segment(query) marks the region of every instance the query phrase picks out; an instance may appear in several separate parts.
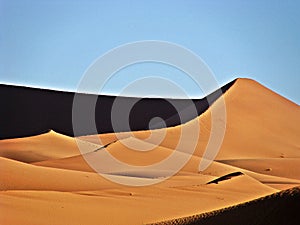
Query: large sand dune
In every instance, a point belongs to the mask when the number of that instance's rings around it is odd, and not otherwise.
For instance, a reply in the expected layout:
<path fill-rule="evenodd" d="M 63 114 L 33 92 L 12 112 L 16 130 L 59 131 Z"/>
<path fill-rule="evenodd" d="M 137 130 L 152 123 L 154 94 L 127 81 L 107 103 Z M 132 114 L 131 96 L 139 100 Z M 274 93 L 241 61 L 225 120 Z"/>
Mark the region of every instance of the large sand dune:
<path fill-rule="evenodd" d="M 122 124 L 117 128 L 113 128 L 111 121 L 111 113 L 114 101 L 116 100 L 116 96 L 111 96 L 88 94 L 50 90 L 0 84 L 0 103 L 5 106 L 0 108 L 1 115 L 0 120 L 1 127 L 0 134 L 0 139 L 29 136 L 42 133 L 47 130 L 51 129 L 69 136 L 74 136 L 72 115 L 74 96 L 76 96 L 89 104 L 95 104 L 95 113 L 96 111 L 95 121 L 98 133 L 102 133 L 128 131 L 128 127 Z M 129 122 L 131 130 L 142 130 L 149 129 L 149 121 L 154 117 L 160 117 L 164 119 L 167 126 L 173 126 L 193 119 L 196 115 L 188 111 L 184 111 L 179 119 L 178 112 L 174 105 L 180 109 L 184 109 L 190 106 L 195 107 L 198 115 L 204 112 L 209 106 L 207 98 L 190 100 L 184 99 L 168 99 L 128 97 L 118 96 L 118 103 L 122 106 L 133 105 L 130 112 L 129 118 Z M 235 80 L 209 95 L 209 99 L 213 102 L 233 85 Z M 84 126 L 80 126 L 76 135 L 81 135 L 94 134 L 94 130 Z M 123 114 L 127 112 L 124 107 L 119 107 L 120 114 L 117 118 L 122 119 Z"/>
<path fill-rule="evenodd" d="M 0 198 L 0 224 L 143 224 L 164 221 L 175 224 L 217 224 L 221 221 L 230 221 L 230 224 L 247 224 L 256 212 L 269 210 L 270 204 L 278 204 L 276 210 L 282 213 L 279 221 L 271 211 L 268 217 L 258 213 L 260 224 L 277 224 L 281 221 L 293 221 L 288 216 L 299 217 L 293 210 L 299 200 L 299 190 L 295 189 L 263 199 L 252 201 L 262 197 L 276 193 L 280 190 L 300 186 L 300 138 L 300 107 L 266 88 L 254 81 L 246 79 L 238 79 L 223 95 L 227 113 L 226 123 L 224 139 L 215 161 L 204 171 L 199 171 L 199 163 L 206 160 L 204 154 L 211 132 L 211 123 L 212 109 L 218 110 L 221 99 L 217 99 L 211 107 L 186 123 L 161 129 L 118 133 L 98 134 L 76 138 L 63 135 L 53 131 L 30 137 L 0 140 L 0 165 L 1 169 Z M 159 162 L 173 154 L 183 130 L 191 134 L 184 141 L 184 147 L 191 141 L 194 124 L 200 124 L 199 138 L 195 147 L 195 151 L 183 168 L 170 178 L 154 185 L 143 187 L 131 187 L 114 183 L 96 173 L 86 160 L 101 157 L 107 152 L 122 162 L 137 166 L 144 166 Z M 152 180 L 157 181 L 164 179 L 165 171 L 161 169 L 150 170 L 120 170 L 102 162 L 108 176 L 132 182 Z M 184 151 L 176 155 L 178 159 L 187 157 L 187 153 Z M 154 148 L 150 151 L 138 151 L 134 149 Z M 243 216 L 231 220 L 227 219 L 239 214 Z M 163 136 L 159 145 L 154 144 Z M 293 222 L 284 224 L 298 224 Z M 288 206 L 293 208 L 286 210 Z"/>

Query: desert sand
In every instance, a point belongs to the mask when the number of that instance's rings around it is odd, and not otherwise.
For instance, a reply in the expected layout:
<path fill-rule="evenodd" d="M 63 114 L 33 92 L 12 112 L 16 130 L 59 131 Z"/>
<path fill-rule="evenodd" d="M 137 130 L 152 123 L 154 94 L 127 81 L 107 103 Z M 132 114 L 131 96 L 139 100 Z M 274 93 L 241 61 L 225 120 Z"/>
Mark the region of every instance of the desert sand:
<path fill-rule="evenodd" d="M 0 224 L 114 224 L 146 224 L 167 221 L 166 224 L 221 224 L 217 221 L 231 221 L 227 224 L 245 224 L 249 215 L 253 219 L 253 212 L 263 211 L 271 204 L 279 204 L 283 208 L 292 207 L 290 215 L 284 211 L 282 217 L 286 224 L 297 224 L 290 217 L 293 213 L 300 199 L 298 186 L 300 186 L 300 107 L 253 80 L 239 79 L 223 94 L 227 114 L 225 126 L 219 129 L 225 129 L 225 136 L 216 158 L 205 171 L 199 171 L 199 164 L 203 157 L 211 132 L 212 109 L 218 110 L 221 103 L 221 98 L 215 101 L 212 106 L 199 116 L 183 124 L 162 129 L 117 133 L 98 134 L 74 138 L 51 131 L 35 136 L 0 140 L 0 165 L 1 169 L 0 198 Z M 123 162 L 137 166 L 145 166 L 157 163 L 171 155 L 176 147 L 182 130 L 192 134 L 184 140 L 185 143 L 192 142 L 194 124 L 200 124 L 200 131 L 195 150 L 186 165 L 172 177 L 154 185 L 142 187 L 133 187 L 117 184 L 97 174 L 85 159 L 100 157 L 106 152 Z M 121 171 L 108 165 L 102 165 L 107 167 L 109 176 L 134 182 L 140 180 L 161 180 L 166 171 L 156 170 L 144 172 L 140 170 Z M 257 214 L 257 220 L 251 220 L 260 224 L 273 224 L 270 218 L 264 220 L 264 214 Z M 127 146 L 139 149 L 153 147 L 152 151 L 137 151 Z M 229 216 L 234 214 L 237 220 L 228 220 Z M 156 146 L 156 140 L 165 135 L 160 143 Z M 283 202 L 292 202 L 288 205 L 280 204 Z M 186 157 L 184 152 L 177 157 Z M 290 188 L 294 188 L 289 191 L 279 192 Z M 80 152 L 77 144 L 82 147 Z"/>

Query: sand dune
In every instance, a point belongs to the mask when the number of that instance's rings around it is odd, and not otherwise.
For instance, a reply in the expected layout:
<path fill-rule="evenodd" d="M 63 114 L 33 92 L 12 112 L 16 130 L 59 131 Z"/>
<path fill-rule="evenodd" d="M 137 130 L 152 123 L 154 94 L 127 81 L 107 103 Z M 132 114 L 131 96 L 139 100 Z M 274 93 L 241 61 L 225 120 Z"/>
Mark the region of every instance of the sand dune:
<path fill-rule="evenodd" d="M 300 107 L 259 84 L 253 80 L 245 79 L 238 79 L 235 83 L 224 95 L 226 106 L 227 117 L 225 137 L 217 158 L 218 160 L 231 159 L 280 158 L 300 158 L 300 139 L 298 138 L 300 131 Z M 197 118 L 183 125 L 187 129 L 191 127 L 189 132 L 193 132 L 191 124 L 196 123 L 200 123 L 200 134 L 195 153 L 198 156 L 202 156 L 210 134 L 211 126 L 211 109 L 208 110 Z M 178 126 L 160 130 L 155 130 L 151 132 L 160 138 L 160 133 L 166 133 L 164 138 L 159 145 L 170 149 L 174 149 L 178 143 L 182 126 Z M 99 143 L 98 138 L 105 143 L 116 140 L 115 134 L 102 134 L 104 135 L 80 137 L 80 139 L 95 143 Z M 146 140 L 149 135 L 149 131 L 143 132 L 133 132 L 133 136 Z M 131 135 L 128 133 L 122 133 L 117 136 L 124 139 Z M 218 99 L 212 106 L 218 108 Z M 190 141 L 187 137 L 187 142 Z"/>
<path fill-rule="evenodd" d="M 7 190 L 34 190 L 65 191 L 88 190 L 96 190 L 103 189 L 114 186 L 111 182 L 108 181 L 96 174 L 87 172 L 67 170 L 52 168 L 40 167 L 4 158 L 0 158 L 1 175 L 1 179 L 0 190 L 6 191 Z"/>
<path fill-rule="evenodd" d="M 227 160 L 219 161 L 226 164 L 232 165 L 236 167 L 242 168 L 259 173 L 270 175 L 295 179 L 300 179 L 300 172 L 299 168 L 300 162 L 300 158 L 272 158 L 266 159 L 260 158 L 262 159 L 245 159 L 231 160 Z"/>
<path fill-rule="evenodd" d="M 235 85 L 225 95 L 227 115 L 227 123 L 225 139 L 217 159 L 256 158 L 268 157 L 273 158 L 295 158 L 300 156 L 300 141 L 299 137 L 300 129 L 300 107 L 259 84 L 253 80 L 239 79 Z"/>
<path fill-rule="evenodd" d="M 196 186 L 189 185 L 189 177 L 182 179 L 182 186 L 174 187 L 158 187 L 158 186 L 138 188 L 126 187 L 94 191 L 69 192 L 20 190 L 0 192 L 0 205 L 2 214 L 0 219 L 1 223 L 18 224 L 22 223 L 29 224 L 92 224 L 112 224 L 140 224 L 163 220 L 181 216 L 210 211 L 216 208 L 221 208 L 239 203 L 248 201 L 274 192 L 274 190 L 266 188 L 265 186 L 248 177 L 244 177 L 239 180 L 234 180 L 225 182 L 217 186 L 204 185 Z M 239 189 L 236 184 L 241 184 Z"/>
<path fill-rule="evenodd" d="M 241 160 L 237 167 L 264 174 L 295 179 L 300 179 L 298 170 L 295 168 L 300 157 L 300 140 L 297 134 L 300 134 L 300 113 L 299 106 L 280 96 L 252 80 L 244 79 L 238 79 L 234 85 L 223 95 L 226 103 L 227 117 L 226 131 L 223 143 L 219 152 L 217 159 L 226 164 L 232 165 L 233 160 Z M 183 125 L 189 132 L 193 132 L 191 123 L 200 123 L 201 130 L 198 142 L 194 156 L 198 157 L 202 157 L 209 138 L 211 126 L 211 110 L 209 109 L 203 114 L 188 123 Z M 156 130 L 152 131 L 153 136 L 159 137 L 165 134 L 165 137 L 159 145 L 169 149 L 174 149 L 178 143 L 182 126 L 178 126 L 161 130 Z M 123 152 L 117 149 L 125 149 L 117 142 L 107 147 L 114 156 L 123 160 L 133 159 L 143 154 L 146 159 L 150 153 L 130 152 L 132 154 L 127 158 L 121 155 Z M 85 136 L 80 139 L 90 141 L 93 143 L 98 143 L 98 137 L 105 143 L 116 140 L 116 134 L 105 134 L 97 136 Z M 149 131 L 143 132 L 134 132 L 132 135 L 147 142 L 155 142 L 155 139 L 147 140 L 149 136 Z M 129 133 L 118 134 L 118 138 L 128 138 Z M 280 162 L 286 162 L 287 165 L 290 160 L 291 164 L 287 167 L 284 166 L 280 167 Z M 218 100 L 217 100 L 212 107 L 216 107 Z M 291 173 L 290 169 L 296 169 Z M 189 137 L 185 141 L 189 142 Z M 281 183 L 279 180 L 276 185 Z M 261 170 L 263 165 L 264 171 Z M 249 157 L 252 161 L 248 161 Z M 188 162 L 187 166 L 191 165 Z"/>
<path fill-rule="evenodd" d="M 300 189 L 299 187 L 277 193 L 242 204 L 220 210 L 202 214 L 156 223 L 154 224 L 161 225 L 167 224 L 180 225 L 203 225 L 226 224 L 237 225 L 241 224 L 250 225 L 254 224 L 261 225 L 265 224 L 280 225 L 284 224 L 291 225 L 298 224 L 300 216 L 299 215 L 298 210 L 300 206 Z"/>
<path fill-rule="evenodd" d="M 283 176 L 276 176 L 269 174 L 258 173 L 260 171 L 253 170 L 249 170 L 233 166 L 218 162 L 213 162 L 205 171 L 201 172 L 201 178 L 197 177 L 197 184 L 204 184 L 211 179 L 216 179 L 227 174 L 237 172 L 241 172 L 246 174 L 257 180 L 262 183 L 274 188 L 282 190 L 300 185 L 300 179 L 297 178 L 293 179 L 287 178 Z M 88 164 L 81 155 L 72 157 L 53 160 L 51 160 L 34 163 L 36 165 L 48 167 L 65 169 L 81 171 L 90 172 L 96 172 Z M 159 176 L 163 176 L 163 171 L 153 171 L 146 173 L 146 171 L 120 171 L 116 170 L 109 173 L 113 174 L 117 174 L 127 176 L 150 177 L 154 178 Z M 187 174 L 190 176 L 193 174 L 198 175 L 197 169 L 201 158 L 194 156 L 193 155 L 189 163 L 177 174 L 181 176 Z M 168 180 L 168 183 L 172 182 L 177 184 L 178 182 L 177 175 Z M 286 174 L 289 173 L 287 167 L 283 167 L 282 171 Z M 159 154 L 162 159 L 162 155 L 170 154 L 167 152 L 165 154 L 162 150 L 162 154 Z M 166 151 L 172 151 L 169 149 L 161 149 Z M 89 154 L 100 154 L 95 152 L 94 152 Z M 122 158 L 127 158 L 123 156 Z M 126 155 L 126 152 L 123 153 Z"/>
<path fill-rule="evenodd" d="M 0 156 L 3 157 L 17 160 L 23 162 L 34 162 L 52 159 L 56 159 L 61 158 L 68 157 L 80 154 L 77 144 L 76 139 L 57 133 L 53 131 L 48 132 L 40 135 L 24 138 L 18 138 L 12 139 L 0 140 L 0 148 L 1 146 Z M 92 151 L 100 147 L 99 146 L 91 143 L 82 141 L 82 144 L 85 144 L 87 151 Z"/>
<path fill-rule="evenodd" d="M 1 107 L 0 125 L 1 123 L 0 139 L 12 138 L 36 135 L 50 129 L 69 136 L 74 136 L 73 115 L 73 102 L 75 94 L 80 99 L 90 104 L 95 105 L 95 121 L 98 133 L 103 133 L 128 131 L 128 127 L 123 124 L 119 127 L 114 129 L 111 122 L 111 113 L 113 104 L 117 96 L 113 96 L 86 94 L 51 90 L 0 84 L 0 101 L 5 107 Z M 174 105 L 183 110 L 190 106 L 195 107 L 198 115 L 204 112 L 209 106 L 208 102 L 206 98 L 198 99 L 174 99 L 146 98 L 126 97 L 118 96 L 118 101 L 121 106 L 118 110 L 120 111 L 119 119 L 122 121 L 124 113 L 127 113 L 124 106 L 129 105 L 133 105 L 129 118 L 130 128 L 135 131 L 149 129 L 149 121 L 154 117 L 160 117 L 164 119 L 167 126 L 174 126 L 192 119 L 196 116 L 189 111 L 184 111 L 180 120 L 178 113 Z M 210 100 L 214 101 L 234 84 L 234 80 L 209 95 Z M 96 132 L 88 127 L 83 123 L 78 128 L 76 136 L 92 134 Z"/>
<path fill-rule="evenodd" d="M 298 207 L 299 188 L 261 199 L 259 198 L 276 193 L 280 190 L 300 185 L 299 161 L 300 157 L 300 107 L 266 88 L 254 81 L 246 79 L 238 79 L 223 96 L 226 104 L 227 115 L 225 136 L 216 160 L 203 171 L 199 171 L 199 162 L 208 160 L 203 157 L 211 132 L 211 118 L 212 108 L 219 109 L 221 99 L 216 100 L 210 108 L 199 116 L 184 124 L 163 129 L 116 133 L 98 134 L 73 138 L 52 131 L 39 135 L 29 137 L 0 140 L 0 180 L 0 224 L 141 224 L 168 221 L 162 224 L 220 224 L 219 221 L 226 221 L 230 224 L 251 224 L 256 223 L 252 219 L 260 218 L 261 224 L 297 224 L 279 218 L 269 210 L 271 205 L 276 205 L 275 211 L 293 216 L 297 215 L 293 210 L 287 211 L 287 207 Z M 157 163 L 172 155 L 179 142 L 181 132 L 186 131 L 189 135 L 183 141 L 181 148 L 189 145 L 193 138 L 195 124 L 200 124 L 200 132 L 193 155 L 189 155 L 188 149 L 178 149 L 182 151 L 176 154 L 175 161 L 186 157 L 190 157 L 187 163 L 171 178 L 164 180 L 167 172 L 161 167 L 151 170 L 126 170 L 115 167 L 104 161 L 100 166 L 104 168 L 106 176 L 115 177 L 134 183 L 147 180 L 164 181 L 155 185 L 143 187 L 133 187 L 116 184 L 99 175 L 86 160 L 103 158 L 106 153 L 125 163 L 136 166 L 145 166 Z M 266 212 L 270 217 L 265 217 L 261 212 Z M 238 214 L 242 217 L 231 217 Z M 224 121 L 219 121 L 222 126 Z"/>
<path fill-rule="evenodd" d="M 300 141 L 299 137 L 300 129 L 300 107 L 259 84 L 253 80 L 243 79 L 238 79 L 234 85 L 224 94 L 224 98 L 226 105 L 227 116 L 225 137 L 217 158 L 220 160 L 229 159 L 252 158 L 300 158 Z M 196 150 L 196 155 L 203 155 L 204 147 L 211 129 L 211 109 L 199 116 L 201 130 L 199 139 L 199 143 Z M 180 127 L 169 128 L 171 137 L 167 136 L 161 145 L 170 148 L 174 148 L 174 142 L 179 137 Z M 217 107 L 219 100 L 217 100 L 212 107 Z M 184 125 L 189 126 L 192 121 Z"/>

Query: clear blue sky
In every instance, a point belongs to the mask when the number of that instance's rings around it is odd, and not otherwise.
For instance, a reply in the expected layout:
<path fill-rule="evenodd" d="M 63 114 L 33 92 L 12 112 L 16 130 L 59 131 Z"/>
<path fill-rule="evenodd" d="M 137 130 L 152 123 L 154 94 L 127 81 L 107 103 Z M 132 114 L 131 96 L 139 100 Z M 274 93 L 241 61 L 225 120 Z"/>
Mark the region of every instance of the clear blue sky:
<path fill-rule="evenodd" d="M 203 1 L 199 0 L 191 1 L 124 1 L 90 1 L 20 0 L 0 0 L 0 83 L 8 83 L 67 90 L 75 90 L 82 75 L 89 65 L 98 57 L 116 46 L 130 42 L 144 40 L 161 40 L 173 42 L 186 47 L 201 57 L 210 67 L 221 85 L 237 77 L 247 77 L 255 79 L 275 91 L 299 104 L 300 100 L 300 1 L 284 1 L 280 0 L 260 1 L 222 1 Z M 196 89 L 188 86 L 190 82 L 183 82 L 193 97 L 199 95 Z M 112 94 L 119 91 L 117 81 L 106 90 Z M 150 67 L 138 68 L 136 73 Z"/>

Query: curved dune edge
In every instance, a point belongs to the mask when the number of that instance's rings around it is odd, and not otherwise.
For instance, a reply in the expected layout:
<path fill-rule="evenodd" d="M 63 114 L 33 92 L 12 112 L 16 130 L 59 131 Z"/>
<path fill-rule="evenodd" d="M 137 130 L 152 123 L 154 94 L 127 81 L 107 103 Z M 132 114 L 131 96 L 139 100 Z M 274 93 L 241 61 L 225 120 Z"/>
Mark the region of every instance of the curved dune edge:
<path fill-rule="evenodd" d="M 211 179 L 220 177 L 229 173 L 237 172 L 241 172 L 257 180 L 262 183 L 274 188 L 279 189 L 286 189 L 290 187 L 300 185 L 300 179 L 293 179 L 289 178 L 287 171 L 291 170 L 288 168 L 279 170 L 284 174 L 277 174 L 275 170 L 272 174 L 265 174 L 255 170 L 255 166 L 253 170 L 249 169 L 249 170 L 234 166 L 225 163 L 219 162 L 212 162 L 212 164 L 204 171 L 199 174 L 202 176 L 206 176 L 211 177 Z M 33 165 L 47 167 L 62 169 L 73 170 L 77 171 L 90 172 L 95 173 L 94 169 L 85 161 L 83 155 L 79 155 L 73 157 L 50 160 L 33 163 Z M 199 163 L 202 158 L 196 156 L 192 156 L 187 165 L 182 168 L 178 175 L 187 173 L 196 175 L 199 173 L 198 168 Z M 113 174 L 117 174 L 127 176 L 150 177 L 154 178 L 163 174 L 162 171 L 153 171 L 150 173 L 141 172 L 137 171 L 123 171 L 113 170 L 109 173 Z M 154 155 L 154 159 L 163 158 L 168 155 L 172 153 L 173 149 L 159 148 L 157 149 L 161 150 Z M 101 155 L 101 152 L 92 152 L 87 154 L 97 155 Z M 127 156 L 126 151 L 123 156 L 119 154 L 119 158 L 123 159 Z M 153 158 L 151 158 L 146 162 L 153 161 Z M 203 182 L 207 181 L 205 178 Z"/>
<path fill-rule="evenodd" d="M 300 110 L 299 106 L 282 97 L 253 80 L 245 79 L 238 79 L 235 83 L 223 96 L 226 104 L 227 116 L 227 121 L 225 137 L 217 158 L 218 161 L 228 165 L 236 165 L 240 170 L 245 169 L 254 177 L 264 183 L 279 189 L 284 189 L 298 185 L 300 177 L 297 166 L 300 156 L 300 139 L 297 137 L 300 132 Z M 210 134 L 211 124 L 211 109 L 209 109 L 197 118 L 183 125 L 164 129 L 151 131 L 153 134 L 166 133 L 166 136 L 158 146 L 170 149 L 174 149 L 180 136 L 181 127 L 184 126 L 192 132 L 194 131 L 188 127 L 193 123 L 200 123 L 201 130 L 198 143 L 193 156 L 198 157 L 202 156 Z M 130 149 L 121 145 L 122 140 L 116 140 L 116 134 L 103 134 L 99 135 L 80 137 L 84 140 L 97 143 L 98 137 L 106 143 L 110 141 L 117 141 L 114 144 L 108 146 L 110 153 L 117 158 L 124 159 L 122 151 L 118 151 L 119 148 L 131 154 Z M 139 131 L 131 133 L 136 137 L 144 140 L 148 138 L 150 131 Z M 118 138 L 128 138 L 130 133 L 119 133 Z M 212 106 L 218 105 L 218 100 Z M 117 142 L 118 148 L 114 148 Z M 135 157 L 132 155 L 129 160 Z M 285 166 L 280 166 L 283 162 Z M 288 181 L 289 178 L 294 181 Z"/>
<path fill-rule="evenodd" d="M 238 225 L 242 224 L 245 225 L 262 224 L 283 225 L 281 224 L 290 225 L 298 224 L 300 218 L 298 210 L 300 206 L 300 187 L 289 189 L 270 195 L 245 203 L 210 212 L 176 219 L 150 224 L 155 225 L 206 225 L 225 224 Z"/>
<path fill-rule="evenodd" d="M 155 130 L 133 132 L 134 137 L 129 137 L 129 133 L 121 133 L 118 141 L 115 134 L 104 134 L 72 138 L 52 131 L 36 136 L 14 139 L 0 140 L 0 212 L 0 224 L 100 224 L 141 224 L 201 214 L 244 203 L 275 193 L 279 190 L 300 185 L 299 171 L 298 167 L 300 156 L 300 141 L 298 137 L 300 132 L 300 107 L 266 88 L 254 81 L 246 79 L 238 79 L 232 87 L 222 96 L 226 102 L 227 122 L 224 140 L 216 159 L 206 170 L 199 172 L 199 163 L 203 156 L 211 131 L 211 108 L 197 118 L 178 126 Z M 154 163 L 166 158 L 175 150 L 182 128 L 192 133 L 194 123 L 200 124 L 201 129 L 199 138 L 193 154 L 186 165 L 172 177 L 156 185 L 137 188 L 116 184 L 98 175 L 85 160 L 83 156 L 87 155 L 91 157 L 108 152 L 121 161 L 138 166 Z M 132 181 L 154 179 L 160 180 L 164 175 L 164 170 L 155 170 L 148 173 L 141 171 L 120 171 L 109 167 L 109 176 Z M 155 142 L 164 132 L 166 136 L 160 144 L 148 152 L 135 151 L 123 143 L 139 148 L 153 146 Z M 282 208 L 289 208 L 285 205 L 281 205 L 282 198 L 272 197 Z M 289 199 L 288 195 L 294 196 L 293 191 L 284 193 L 284 198 Z M 147 139 L 150 132 L 157 134 L 153 139 Z M 100 146 L 97 142 L 98 137 L 104 141 Z M 259 201 L 258 210 L 266 203 Z M 218 99 L 211 107 L 218 107 Z M 221 182 L 211 182 L 225 177 Z M 192 140 L 187 136 L 186 143 Z M 79 152 L 78 145 L 84 149 Z M 295 203 L 292 196 L 291 204 Z M 261 215 L 253 218 L 265 217 Z M 217 213 L 216 216 L 225 214 Z"/>
<path fill-rule="evenodd" d="M 45 133 L 39 135 L 21 138 L 8 139 L 0 140 L 0 157 L 3 157 L 27 163 L 33 163 L 35 162 L 62 158 L 74 156 L 80 154 L 80 152 L 78 148 L 78 144 L 84 145 L 87 151 L 92 151 L 100 147 L 100 146 L 93 143 L 81 140 L 76 140 L 73 138 L 56 132 L 52 130 L 50 130 Z"/>
<path fill-rule="evenodd" d="M 300 158 L 300 141 L 299 137 L 300 129 L 300 107 L 265 87 L 255 81 L 247 79 L 238 79 L 235 83 L 223 96 L 226 105 L 227 119 L 225 136 L 219 152 L 216 159 L 219 160 L 269 158 Z M 191 129 L 187 132 L 193 132 L 192 123 L 200 123 L 200 136 L 194 153 L 199 156 L 203 155 L 211 130 L 211 108 L 210 108 L 198 117 L 182 125 L 151 131 L 153 134 L 157 134 L 166 132 L 166 136 L 159 145 L 167 148 L 174 149 L 178 142 L 182 128 Z M 81 140 L 85 140 L 94 143 L 98 143 L 100 138 L 105 144 L 117 140 L 116 134 L 100 134 L 80 137 Z M 138 131 L 131 134 L 141 139 L 145 139 L 149 137 L 149 131 Z M 118 139 L 130 137 L 130 133 L 118 133 Z M 218 108 L 220 99 L 219 99 L 210 107 Z"/>
<path fill-rule="evenodd" d="M 85 101 L 92 103 L 96 98 L 95 109 L 95 121 L 98 133 L 103 133 L 128 131 L 128 127 L 124 124 L 115 130 L 111 122 L 111 116 L 112 105 L 117 97 L 120 104 L 129 105 L 135 104 L 131 109 L 130 120 L 130 127 L 134 130 L 142 130 L 149 129 L 149 121 L 154 117 L 162 117 L 168 127 L 174 126 L 190 120 L 203 113 L 209 106 L 207 99 L 208 98 L 213 102 L 229 89 L 235 83 L 235 79 L 202 99 L 142 98 L 119 96 L 114 96 L 87 94 L 43 89 L 8 85 L 0 84 L 0 103 L 6 107 L 1 107 L 1 113 L 0 122 L 1 126 L 0 133 L 0 139 L 4 139 L 31 136 L 45 132 L 47 130 L 52 129 L 69 136 L 75 136 L 92 134 L 95 132 L 81 125 L 74 132 L 73 115 L 74 106 L 73 102 L 75 96 Z M 191 107 L 196 109 L 195 113 L 184 109 Z M 182 112 L 180 119 L 178 115 L 178 111 Z M 173 107 L 173 103 L 177 106 L 177 110 Z M 121 105 L 120 111 L 124 111 Z M 160 125 L 157 127 L 165 127 Z"/>

